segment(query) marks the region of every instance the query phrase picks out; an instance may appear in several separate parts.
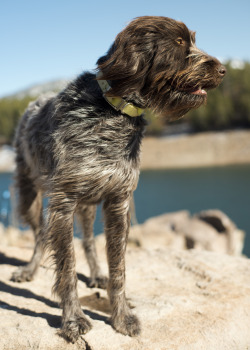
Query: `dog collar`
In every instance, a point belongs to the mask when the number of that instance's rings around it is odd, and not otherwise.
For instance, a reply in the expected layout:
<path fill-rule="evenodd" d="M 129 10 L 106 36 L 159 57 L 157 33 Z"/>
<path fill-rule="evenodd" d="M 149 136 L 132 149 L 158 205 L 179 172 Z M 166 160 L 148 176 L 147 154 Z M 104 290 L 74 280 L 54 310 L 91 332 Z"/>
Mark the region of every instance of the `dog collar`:
<path fill-rule="evenodd" d="M 108 92 L 111 88 L 107 80 L 105 80 L 99 79 L 102 77 L 102 73 L 98 72 L 96 76 L 97 77 L 97 81 L 103 93 L 103 96 L 106 100 L 115 110 L 120 111 L 125 114 L 126 114 L 131 117 L 137 117 L 142 115 L 144 111 L 144 109 L 138 107 L 128 102 L 120 97 L 114 97 L 106 96 L 106 92 Z"/>

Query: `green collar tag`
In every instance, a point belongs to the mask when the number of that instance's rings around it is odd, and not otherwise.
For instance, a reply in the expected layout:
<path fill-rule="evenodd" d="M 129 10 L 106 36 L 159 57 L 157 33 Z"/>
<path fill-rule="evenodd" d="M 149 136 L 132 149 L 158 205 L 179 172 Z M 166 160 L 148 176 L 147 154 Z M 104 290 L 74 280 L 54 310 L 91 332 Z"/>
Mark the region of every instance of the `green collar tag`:
<path fill-rule="evenodd" d="M 106 100 L 114 109 L 130 116 L 131 117 L 137 117 L 142 115 L 144 111 L 144 109 L 138 107 L 128 102 L 120 97 L 114 97 L 106 96 L 106 92 L 111 88 L 109 84 L 106 80 L 97 80 L 98 83 L 103 93 L 103 96 Z M 102 75 L 99 71 L 97 75 L 96 74 L 97 79 L 100 79 Z"/>

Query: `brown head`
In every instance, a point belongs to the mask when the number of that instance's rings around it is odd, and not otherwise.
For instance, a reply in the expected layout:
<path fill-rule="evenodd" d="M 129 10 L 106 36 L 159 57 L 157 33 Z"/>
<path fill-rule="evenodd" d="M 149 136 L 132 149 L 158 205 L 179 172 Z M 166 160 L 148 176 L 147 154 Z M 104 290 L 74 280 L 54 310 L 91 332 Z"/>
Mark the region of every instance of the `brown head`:
<path fill-rule="evenodd" d="M 217 87 L 226 73 L 225 67 L 215 58 L 198 49 L 195 44 L 195 33 L 189 30 L 184 23 L 166 17 L 150 16 L 143 16 L 135 19 L 121 32 L 117 36 L 114 43 L 109 50 L 107 54 L 98 60 L 98 69 L 102 71 L 103 78 L 110 81 L 111 88 L 106 95 L 113 96 L 119 96 L 135 103 L 140 107 L 149 108 L 159 114 L 171 119 L 175 119 L 181 117 L 191 109 L 197 108 L 207 101 L 207 90 Z"/>

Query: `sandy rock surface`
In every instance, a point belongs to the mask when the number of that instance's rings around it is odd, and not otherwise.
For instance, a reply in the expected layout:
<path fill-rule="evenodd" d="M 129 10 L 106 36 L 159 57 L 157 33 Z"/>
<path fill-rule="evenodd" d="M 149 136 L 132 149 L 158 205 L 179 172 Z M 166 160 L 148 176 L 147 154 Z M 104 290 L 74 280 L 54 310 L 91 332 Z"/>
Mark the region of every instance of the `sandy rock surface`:
<path fill-rule="evenodd" d="M 79 295 L 83 309 L 93 324 L 93 329 L 75 344 L 69 344 L 59 336 L 61 311 L 55 299 L 51 294 L 51 288 L 53 281 L 53 270 L 48 260 L 44 261 L 34 281 L 19 284 L 10 281 L 11 274 L 18 266 L 28 260 L 32 254 L 32 244 L 26 237 L 21 248 L 14 245 L 0 245 L 1 274 L 0 279 L 0 349 L 9 350 L 38 349 L 42 350 L 59 349 L 118 350 L 243 350 L 250 348 L 250 261 L 242 257 L 233 257 L 223 254 L 193 250 L 171 250 L 162 244 L 160 247 L 145 248 L 127 247 L 127 296 L 142 324 L 142 334 L 138 337 L 132 338 L 118 334 L 109 324 L 109 306 L 106 291 L 88 288 L 86 284 L 88 270 L 79 239 L 75 239 Z M 107 273 L 105 254 L 104 236 L 99 236 L 97 240 L 98 251 L 103 269 Z"/>

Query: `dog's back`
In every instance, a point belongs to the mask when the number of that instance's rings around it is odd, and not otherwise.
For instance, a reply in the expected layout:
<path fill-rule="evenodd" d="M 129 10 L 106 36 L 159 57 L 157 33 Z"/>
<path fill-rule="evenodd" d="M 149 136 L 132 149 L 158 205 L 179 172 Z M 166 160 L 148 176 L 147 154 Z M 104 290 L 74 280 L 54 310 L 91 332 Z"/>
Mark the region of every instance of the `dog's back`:
<path fill-rule="evenodd" d="M 41 96 L 35 101 L 31 102 L 22 117 L 15 135 L 14 145 L 16 150 L 16 155 L 17 167 L 26 168 L 26 171 L 31 180 L 35 181 L 43 175 L 48 174 L 48 166 L 51 167 L 52 163 L 51 143 L 52 141 L 50 131 L 51 126 L 50 123 L 50 113 L 47 112 L 51 108 L 53 97 L 54 99 L 55 94 L 50 93 Z"/>

